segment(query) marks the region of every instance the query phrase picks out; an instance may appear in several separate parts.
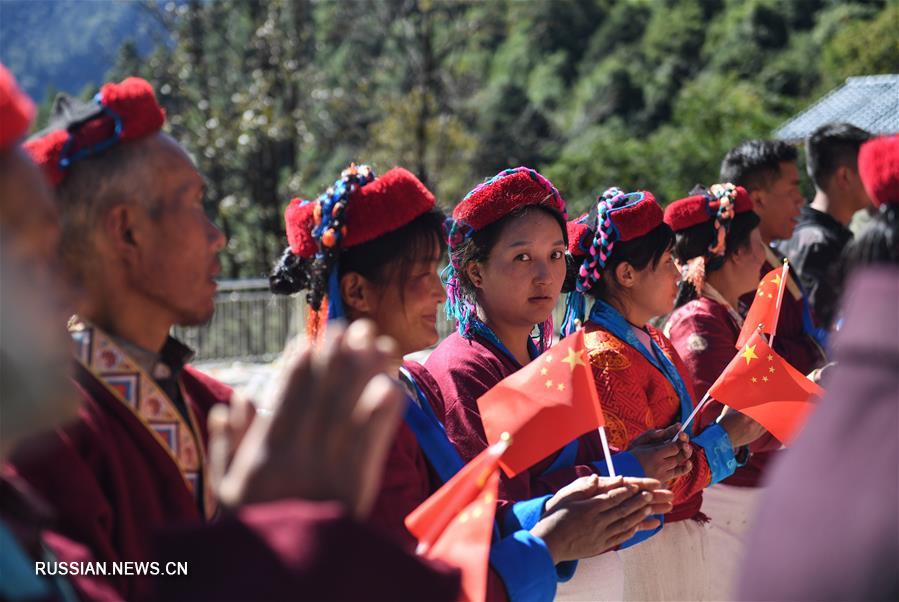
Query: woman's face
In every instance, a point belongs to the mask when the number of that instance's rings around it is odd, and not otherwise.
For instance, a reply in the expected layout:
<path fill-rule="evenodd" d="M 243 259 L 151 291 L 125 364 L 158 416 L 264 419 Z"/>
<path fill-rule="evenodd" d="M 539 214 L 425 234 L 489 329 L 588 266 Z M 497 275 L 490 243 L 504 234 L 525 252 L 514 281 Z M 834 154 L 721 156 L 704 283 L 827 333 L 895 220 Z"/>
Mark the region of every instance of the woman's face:
<path fill-rule="evenodd" d="M 671 250 L 666 250 L 654 267 L 652 261 L 643 269 L 635 272 L 632 284 L 629 289 L 628 300 L 634 310 L 631 315 L 639 316 L 637 324 L 641 325 L 654 317 L 663 315 L 672 311 L 677 293 L 681 276 L 675 265 Z"/>
<path fill-rule="evenodd" d="M 412 263 L 410 272 L 402 282 L 398 281 L 400 274 L 387 272 L 388 285 L 380 287 L 368 317 L 376 323 L 380 334 L 388 335 L 397 341 L 400 352 L 404 355 L 432 346 L 438 341 L 437 322 L 437 314 L 439 307 L 445 300 L 445 293 L 438 272 L 441 255 L 439 246 L 435 243 L 433 251 L 428 258 Z"/>
<path fill-rule="evenodd" d="M 566 271 L 564 238 L 559 223 L 545 211 L 534 209 L 506 223 L 485 262 L 473 262 L 466 267 L 468 277 L 477 289 L 477 301 L 488 322 L 530 329 L 550 316 L 560 295 Z"/>
<path fill-rule="evenodd" d="M 755 227 L 750 234 L 748 245 L 735 250 L 728 259 L 733 265 L 735 273 L 739 278 L 741 294 L 754 291 L 758 285 L 761 268 L 765 260 L 765 246 L 758 227 Z"/>

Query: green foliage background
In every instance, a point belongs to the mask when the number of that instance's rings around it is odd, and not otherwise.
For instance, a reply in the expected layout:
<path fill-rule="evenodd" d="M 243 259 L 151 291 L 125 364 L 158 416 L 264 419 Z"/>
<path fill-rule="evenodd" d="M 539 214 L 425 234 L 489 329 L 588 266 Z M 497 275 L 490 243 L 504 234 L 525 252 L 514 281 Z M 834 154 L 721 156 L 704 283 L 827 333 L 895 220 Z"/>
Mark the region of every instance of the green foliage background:
<path fill-rule="evenodd" d="M 170 30 L 173 40 L 143 58 L 132 43 L 121 48 L 111 78 L 134 74 L 151 80 L 168 112 L 171 132 L 194 154 L 211 187 L 207 206 L 230 239 L 224 259 L 226 277 L 257 276 L 265 272 L 285 244 L 281 213 L 291 196 L 315 197 L 351 161 L 372 163 L 380 173 L 399 163 L 420 175 L 447 210 L 480 180 L 508 166 L 523 164 L 538 168 L 556 184 L 576 215 L 609 185 L 653 190 L 663 203 L 676 198 L 697 183 L 713 183 L 724 152 L 745 138 L 769 136 L 778 124 L 851 75 L 896 72 L 899 62 L 899 0 L 342 0 L 238 0 L 209 2 L 191 1 L 165 5 L 149 2 L 143 6 Z"/>

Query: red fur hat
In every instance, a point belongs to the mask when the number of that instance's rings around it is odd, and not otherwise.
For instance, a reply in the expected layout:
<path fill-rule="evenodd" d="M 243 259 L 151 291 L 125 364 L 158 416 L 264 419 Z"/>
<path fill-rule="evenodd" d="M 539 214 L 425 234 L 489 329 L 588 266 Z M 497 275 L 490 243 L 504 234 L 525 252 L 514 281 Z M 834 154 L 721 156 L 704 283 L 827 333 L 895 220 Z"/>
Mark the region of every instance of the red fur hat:
<path fill-rule="evenodd" d="M 864 143 L 859 150 L 858 159 L 858 169 L 865 189 L 875 206 L 879 207 L 885 204 L 899 204 L 899 135 L 875 138 Z"/>
<path fill-rule="evenodd" d="M 585 257 L 594 235 L 594 232 L 588 227 L 589 214 L 585 213 L 577 218 L 566 222 L 566 226 L 568 238 L 568 251 L 571 256 L 577 258 Z"/>
<path fill-rule="evenodd" d="M 473 231 L 478 231 L 507 215 L 517 208 L 531 205 L 546 204 L 565 216 L 565 202 L 555 187 L 543 176 L 534 170 L 526 167 L 520 167 L 505 170 L 493 177 L 486 180 L 466 195 L 453 211 L 452 217 L 456 223 L 465 225 Z"/>
<path fill-rule="evenodd" d="M 67 98 L 66 107 L 75 106 L 75 117 L 66 116 L 56 127 L 27 142 L 25 148 L 42 168 L 54 187 L 64 180 L 66 169 L 76 160 L 102 151 L 117 143 L 142 138 L 159 131 L 165 122 L 165 113 L 158 103 L 151 85 L 141 78 L 130 77 L 118 84 L 112 83 L 105 84 L 95 99 L 96 104 L 93 110 L 82 106 L 76 106 L 76 101 Z"/>
<path fill-rule="evenodd" d="M 673 202 L 666 207 L 664 214 L 664 220 L 676 233 L 696 225 L 713 220 L 717 217 L 721 203 L 721 198 L 710 193 L 687 196 L 686 197 Z M 732 196 L 733 200 L 733 215 L 753 210 L 752 202 L 746 189 L 741 186 L 735 186 L 735 192 Z"/>
<path fill-rule="evenodd" d="M 346 229 L 340 243 L 341 248 L 348 248 L 370 241 L 404 226 L 434 208 L 436 202 L 434 196 L 417 177 L 405 169 L 396 167 L 353 191 L 346 206 Z M 310 258 L 318 251 L 318 240 L 313 235 L 313 230 L 320 221 L 322 203 L 324 196 L 315 201 L 304 201 L 298 198 L 291 201 L 284 213 L 288 240 L 292 252 L 297 256 Z"/>
<path fill-rule="evenodd" d="M 647 191 L 639 191 L 626 196 L 630 197 L 624 205 L 612 207 L 609 211 L 609 218 L 618 231 L 617 241 L 625 242 L 645 235 L 660 225 L 663 221 L 663 210 L 651 192 Z"/>
<path fill-rule="evenodd" d="M 35 109 L 31 100 L 19 88 L 14 78 L 4 65 L 0 64 L 0 151 L 6 150 L 16 144 L 26 134 L 34 115 Z"/>

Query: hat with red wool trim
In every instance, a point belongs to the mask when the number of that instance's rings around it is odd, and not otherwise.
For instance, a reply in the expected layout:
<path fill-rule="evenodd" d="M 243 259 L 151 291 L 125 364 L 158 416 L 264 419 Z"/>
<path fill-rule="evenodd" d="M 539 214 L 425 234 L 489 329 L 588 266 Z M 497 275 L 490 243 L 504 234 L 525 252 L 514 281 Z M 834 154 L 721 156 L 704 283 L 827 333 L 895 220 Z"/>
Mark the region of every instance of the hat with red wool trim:
<path fill-rule="evenodd" d="M 7 150 L 16 144 L 26 133 L 31 123 L 35 113 L 35 108 L 33 103 L 27 95 L 22 92 L 13 76 L 4 65 L 0 64 L 0 151 Z"/>
<path fill-rule="evenodd" d="M 569 251 L 574 260 L 581 260 L 576 277 L 576 288 L 567 295 L 565 312 L 560 330 L 563 337 L 575 331 L 578 322 L 583 322 L 585 314 L 585 295 L 600 278 L 616 242 L 624 242 L 644 236 L 659 226 L 663 220 L 663 211 L 653 195 L 648 190 L 628 193 L 617 187 L 610 187 L 599 196 L 589 214 L 568 223 L 569 237 L 575 231 L 578 235 L 578 242 L 573 244 L 569 238 Z"/>
<path fill-rule="evenodd" d="M 682 231 L 696 225 L 719 218 L 723 218 L 730 211 L 734 215 L 754 210 L 748 191 L 743 187 L 726 183 L 715 185 L 709 190 L 702 194 L 696 194 L 674 201 L 666 207 L 664 214 L 664 221 L 676 232 Z"/>
<path fill-rule="evenodd" d="M 880 207 L 887 204 L 899 204 L 899 135 L 874 138 L 864 143 L 860 148 L 858 156 L 858 170 L 865 189 L 875 206 Z"/>
<path fill-rule="evenodd" d="M 290 252 L 309 264 L 310 282 L 307 300 L 311 308 L 307 325 L 310 337 L 315 340 L 321 332 L 324 314 L 331 320 L 345 317 L 339 285 L 339 250 L 353 247 L 371 241 L 406 225 L 435 207 L 436 201 L 434 196 L 417 177 L 405 169 L 397 167 L 377 178 L 369 166 L 351 164 L 336 182 L 314 201 L 292 200 L 284 213 Z M 326 300 L 327 310 L 322 306 Z"/>
<path fill-rule="evenodd" d="M 683 280 L 692 284 L 697 293 L 702 290 L 708 263 L 711 258 L 724 256 L 726 252 L 726 237 L 733 219 L 737 214 L 750 212 L 754 209 L 748 192 L 743 186 L 736 186 L 730 183 L 713 184 L 704 194 L 695 194 L 671 203 L 665 210 L 664 220 L 676 233 L 704 223 L 713 222 L 715 234 L 712 242 L 708 248 L 708 252 L 688 260 L 679 266 Z"/>
<path fill-rule="evenodd" d="M 119 143 L 143 138 L 160 131 L 165 121 L 165 113 L 158 103 L 152 87 L 145 79 L 130 77 L 119 83 L 106 83 L 91 103 L 85 103 L 67 95 L 59 95 L 54 103 L 49 127 L 25 143 L 25 147 L 35 162 L 41 167 L 53 186 L 57 186 L 64 180 L 67 170 L 77 161 L 99 154 Z"/>
<path fill-rule="evenodd" d="M 292 251 L 296 256 L 309 258 L 319 251 L 321 246 L 347 248 L 368 242 L 407 224 L 435 207 L 436 201 L 434 196 L 417 177 L 407 170 L 399 167 L 390 170 L 380 177 L 375 177 L 368 166 L 352 166 L 346 173 L 346 183 L 343 177 L 324 194 L 314 201 L 305 201 L 298 198 L 291 201 L 285 212 L 285 220 L 288 240 Z M 317 229 L 323 222 L 322 215 L 329 209 L 331 218 L 326 226 Z M 334 220 L 339 212 L 344 214 L 342 222 Z M 347 196 L 332 202 L 334 196 Z M 353 177 L 359 180 L 352 183 L 347 180 Z"/>
<path fill-rule="evenodd" d="M 467 194 L 454 210 L 452 216 L 453 220 L 465 224 L 475 232 L 504 217 L 517 208 L 532 205 L 545 205 L 565 215 L 565 203 L 558 191 L 547 179 L 536 171 L 526 167 L 518 167 L 505 170 L 486 180 Z"/>
<path fill-rule="evenodd" d="M 573 220 L 566 222 L 566 227 L 568 239 L 568 254 L 576 258 L 586 256 L 588 249 L 593 237 L 593 233 L 588 224 L 590 214 L 586 213 Z"/>
<path fill-rule="evenodd" d="M 475 330 L 487 331 L 486 327 L 477 318 L 474 301 L 468 298 L 459 284 L 458 272 L 462 267 L 455 252 L 472 234 L 503 218 L 519 208 L 530 206 L 541 206 L 557 212 L 566 220 L 566 203 L 558 191 L 549 180 L 535 170 L 527 167 L 519 167 L 506 169 L 487 179 L 470 191 L 454 209 L 448 235 L 449 264 L 441 275 L 447 291 L 446 316 L 457 321 L 459 334 L 469 339 Z M 552 339 L 552 316 L 540 326 L 540 350 L 548 349 Z"/>

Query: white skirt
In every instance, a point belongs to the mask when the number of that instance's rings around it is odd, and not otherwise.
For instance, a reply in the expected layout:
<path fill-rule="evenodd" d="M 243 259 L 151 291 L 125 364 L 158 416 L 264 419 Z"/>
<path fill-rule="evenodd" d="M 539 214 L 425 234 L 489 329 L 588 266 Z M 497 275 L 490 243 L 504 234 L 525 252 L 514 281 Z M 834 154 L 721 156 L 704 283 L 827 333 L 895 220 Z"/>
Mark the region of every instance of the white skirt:
<path fill-rule="evenodd" d="M 708 536 L 711 552 L 709 568 L 711 579 L 711 591 L 715 600 L 731 600 L 735 597 L 733 589 L 743 558 L 745 537 L 763 489 L 755 487 L 738 487 L 719 483 L 704 490 L 702 510 L 710 519 Z"/>
<path fill-rule="evenodd" d="M 610 551 L 595 557 L 580 560 L 575 573 L 570 581 L 558 584 L 555 600 L 576 602 L 597 601 L 617 601 L 623 599 L 624 591 L 624 574 L 621 560 L 617 551 Z"/>
<path fill-rule="evenodd" d="M 688 519 L 682 521 L 666 524 L 660 532 L 644 542 L 619 551 L 624 570 L 624 584 L 623 601 L 693 601 L 712 600 L 709 567 L 710 546 L 708 541 L 709 525 Z"/>

